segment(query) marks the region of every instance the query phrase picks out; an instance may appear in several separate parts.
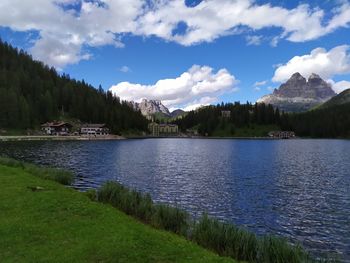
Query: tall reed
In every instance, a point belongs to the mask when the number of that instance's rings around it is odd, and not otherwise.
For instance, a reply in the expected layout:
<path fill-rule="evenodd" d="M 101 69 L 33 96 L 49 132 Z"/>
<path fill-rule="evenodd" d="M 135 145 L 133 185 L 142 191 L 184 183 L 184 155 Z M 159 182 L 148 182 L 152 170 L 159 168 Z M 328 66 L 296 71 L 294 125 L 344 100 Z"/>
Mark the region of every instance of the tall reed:
<path fill-rule="evenodd" d="M 258 237 L 255 234 L 231 224 L 224 223 L 214 219 L 210 218 L 205 214 L 197 221 L 192 220 L 188 213 L 179 208 L 161 204 L 154 204 L 149 194 L 144 194 L 127 188 L 116 182 L 106 182 L 97 192 L 97 199 L 101 202 L 108 203 L 130 215 L 144 222 L 152 225 L 158 228 L 173 232 L 177 234 L 182 235 L 203 247 L 216 252 L 220 255 L 230 257 L 237 260 L 250 262 L 277 263 L 288 262 L 292 263 L 303 262 L 321 262 L 311 258 L 307 252 L 298 245 L 294 246 L 288 243 L 286 240 L 272 236 Z"/>
<path fill-rule="evenodd" d="M 116 182 L 107 182 L 98 190 L 97 195 L 98 201 L 109 203 L 113 206 L 121 210 L 127 214 L 135 217 L 146 223 L 150 224 L 158 228 L 173 232 L 178 234 L 185 235 L 187 234 L 189 216 L 186 212 L 178 208 L 169 206 L 168 205 L 154 204 L 149 194 L 144 194 L 127 188 Z"/>

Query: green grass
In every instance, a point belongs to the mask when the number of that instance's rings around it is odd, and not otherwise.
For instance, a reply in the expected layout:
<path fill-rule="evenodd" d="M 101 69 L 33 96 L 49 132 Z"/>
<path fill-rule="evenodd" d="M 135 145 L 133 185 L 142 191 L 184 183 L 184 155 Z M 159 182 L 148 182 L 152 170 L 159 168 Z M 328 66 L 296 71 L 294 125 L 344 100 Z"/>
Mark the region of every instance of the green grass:
<path fill-rule="evenodd" d="M 189 215 L 184 211 L 179 208 L 161 204 L 154 204 L 149 194 L 143 194 L 134 190 L 129 189 L 116 182 L 106 182 L 97 192 L 97 200 L 101 202 L 108 203 L 126 213 L 140 220 L 157 228 L 173 232 L 180 235 L 187 236 L 187 232 L 189 228 Z"/>
<path fill-rule="evenodd" d="M 90 191 L 89 196 L 58 184 L 58 183 L 35 176 L 24 167 L 11 167 L 0 164 L 0 262 L 123 262 L 233 262 L 229 259 L 220 257 L 174 234 L 164 231 L 157 230 L 143 224 L 109 205 L 91 201 L 90 199 L 94 199 L 94 194 Z"/>
<path fill-rule="evenodd" d="M 0 157 L 0 164 L 7 166 L 20 168 L 31 174 L 39 177 L 43 179 L 52 180 L 64 185 L 69 185 L 73 182 L 74 176 L 71 172 L 64 170 L 55 168 L 45 167 L 40 167 L 32 164 L 26 163 L 12 159 L 4 157 Z"/>
<path fill-rule="evenodd" d="M 194 244 L 213 251 L 224 257 L 228 257 L 240 261 L 269 263 L 270 262 L 337 262 L 333 259 L 314 261 L 302 247 L 289 244 L 286 240 L 272 236 L 257 237 L 255 234 L 231 224 L 224 223 L 204 215 L 197 221 L 193 221 L 188 213 L 177 207 L 153 203 L 150 195 L 131 190 L 116 182 L 108 182 L 99 189 L 82 193 L 60 186 L 53 181 L 66 184 L 72 181 L 72 174 L 60 170 L 40 167 L 5 158 L 0 158 L 0 184 L 3 189 L 0 194 L 0 262 L 43 262 L 55 260 L 56 262 L 229 262 L 228 258 L 220 258 Z M 53 247 L 58 244 L 58 252 Z M 62 253 L 60 257 L 56 260 L 57 254 Z M 142 222 L 154 227 L 146 226 Z M 39 256 L 40 260 L 33 260 Z M 160 231 L 155 228 L 168 231 Z"/>
<path fill-rule="evenodd" d="M 283 239 L 272 236 L 258 237 L 253 233 L 241 228 L 212 219 L 205 215 L 197 221 L 193 221 L 187 213 L 179 208 L 166 205 L 154 204 L 149 194 L 144 194 L 127 188 L 116 182 L 108 182 L 95 192 L 89 192 L 87 195 L 91 198 L 101 202 L 108 203 L 126 213 L 140 220 L 157 228 L 167 230 L 183 236 L 205 248 L 212 250 L 220 255 L 242 261 L 271 263 L 275 262 L 282 263 L 315 262 L 301 246 L 293 246 Z"/>

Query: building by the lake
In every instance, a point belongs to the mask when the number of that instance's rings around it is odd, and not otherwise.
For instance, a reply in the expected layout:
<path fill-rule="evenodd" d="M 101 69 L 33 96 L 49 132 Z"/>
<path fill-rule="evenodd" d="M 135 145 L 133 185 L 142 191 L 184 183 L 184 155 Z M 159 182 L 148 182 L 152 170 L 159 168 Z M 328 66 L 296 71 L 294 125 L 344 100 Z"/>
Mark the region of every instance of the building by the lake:
<path fill-rule="evenodd" d="M 83 135 L 109 135 L 110 132 L 109 129 L 106 125 L 107 124 L 85 124 L 81 126 L 80 133 Z"/>
<path fill-rule="evenodd" d="M 41 125 L 41 130 L 47 135 L 55 135 L 64 136 L 69 134 L 72 127 L 72 125 L 68 123 L 60 121 L 59 122 L 53 121 L 55 122 L 48 122 Z"/>
<path fill-rule="evenodd" d="M 156 137 L 161 136 L 174 136 L 178 135 L 178 125 L 172 124 L 159 124 L 155 122 L 153 122 L 148 125 L 148 128 L 151 135 Z"/>

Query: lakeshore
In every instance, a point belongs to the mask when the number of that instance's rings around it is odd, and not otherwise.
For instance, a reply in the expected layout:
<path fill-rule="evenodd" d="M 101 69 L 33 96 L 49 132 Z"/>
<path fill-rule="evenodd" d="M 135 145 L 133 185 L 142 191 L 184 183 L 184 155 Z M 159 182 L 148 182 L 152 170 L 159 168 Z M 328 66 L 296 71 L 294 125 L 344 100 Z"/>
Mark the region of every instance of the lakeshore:
<path fill-rule="evenodd" d="M 63 136 L 41 135 L 17 135 L 15 136 L 0 136 L 0 141 L 79 141 L 100 140 L 119 140 L 126 139 L 125 137 L 117 135 L 95 136 L 73 136 L 75 135 L 67 136 Z"/>
<path fill-rule="evenodd" d="M 167 262 L 233 262 L 237 260 L 247 262 L 315 262 L 301 246 L 291 246 L 286 240 L 272 236 L 257 237 L 255 234 L 227 223 L 223 223 L 204 214 L 200 219 L 193 221 L 185 211 L 178 207 L 154 203 L 149 195 L 127 188 L 116 182 L 108 182 L 98 189 L 82 193 L 56 184 L 70 185 L 75 177 L 70 171 L 47 167 L 41 167 L 7 158 L 0 158 L 0 183 L 6 186 L 6 190 L 0 193 L 0 207 L 4 207 L 5 213 L 0 215 L 0 225 L 5 233 L 0 239 L 0 259 L 7 260 L 45 262 L 53 259 L 57 262 L 78 262 L 115 261 L 115 257 L 124 262 L 163 262 L 165 257 Z M 109 218 L 106 209 L 110 204 L 118 213 Z M 167 235 L 166 242 L 156 235 L 158 232 Z M 137 247 L 142 242 L 147 242 L 147 246 Z M 50 252 L 59 243 L 60 249 Z M 141 226 L 152 232 L 144 233 Z M 128 237 L 133 234 L 138 235 L 129 240 Z M 182 240 L 184 244 L 176 243 L 177 239 Z M 205 249 L 218 253 L 219 257 Z M 40 243 L 40 250 L 34 245 Z M 16 220 L 7 220 L 15 216 Z M 102 247 L 102 253 L 98 253 Z M 156 258 L 152 253 L 156 252 Z M 144 253 L 148 253 L 146 258 Z M 76 242 L 79 246 L 75 247 Z"/>
<path fill-rule="evenodd" d="M 0 165 L 0 182 L 2 186 L 0 193 L 0 227 L 1 231 L 0 240 L 0 262 L 132 262 L 235 262 L 228 258 L 220 257 L 209 251 L 174 234 L 149 227 L 107 204 L 103 204 L 91 201 L 86 195 L 48 180 L 41 179 L 20 168 L 9 167 L 4 165 Z"/>
<path fill-rule="evenodd" d="M 281 138 L 272 138 L 267 136 L 261 137 L 254 137 L 244 136 L 240 137 L 214 136 L 156 136 L 158 137 L 152 136 L 121 136 L 117 135 L 97 136 L 75 136 L 73 135 L 69 136 L 35 135 L 13 135 L 11 136 L 0 136 L 0 142 L 11 141 L 87 141 L 100 140 L 98 141 L 107 140 L 105 141 L 111 140 L 115 140 L 138 139 L 170 139 L 168 138 L 175 139 L 226 139 L 249 140 L 277 140 Z M 296 137 L 292 139 L 299 139 L 299 137 Z"/>
<path fill-rule="evenodd" d="M 335 256 L 345 260 L 350 256 L 347 248 L 349 228 L 343 219 L 349 217 L 349 208 L 346 197 L 350 165 L 347 161 L 350 155 L 349 140 L 261 140 L 167 139 L 155 139 L 96 141 L 34 141 L 2 142 L 0 146 L 2 155 L 11 157 L 22 161 L 67 169 L 76 175 L 73 187 L 81 191 L 85 191 L 92 188 L 97 189 L 108 181 L 117 181 L 126 186 L 150 194 L 155 202 L 166 204 L 178 204 L 195 218 L 206 212 L 210 216 L 221 219 L 239 226 L 245 226 L 251 231 L 259 235 L 270 233 L 286 238 L 295 244 L 300 243 L 316 257 Z M 315 203 L 320 202 L 321 197 L 321 206 L 314 207 Z M 306 220 L 304 210 L 309 211 Z M 315 168 L 314 163 L 323 163 Z M 314 188 L 319 184 L 322 188 Z M 304 233 L 308 233 L 307 240 Z"/>

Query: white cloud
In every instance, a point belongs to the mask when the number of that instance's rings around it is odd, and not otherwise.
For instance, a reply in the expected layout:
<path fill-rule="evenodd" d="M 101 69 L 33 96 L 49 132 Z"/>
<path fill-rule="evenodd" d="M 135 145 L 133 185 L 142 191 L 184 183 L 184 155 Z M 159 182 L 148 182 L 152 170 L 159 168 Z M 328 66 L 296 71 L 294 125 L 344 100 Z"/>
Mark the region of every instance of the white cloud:
<path fill-rule="evenodd" d="M 335 10 L 330 19 L 326 21 L 324 11 L 318 8 L 312 8 L 306 4 L 302 4 L 293 9 L 288 9 L 268 4 L 259 5 L 252 0 L 211 0 L 203 1 L 195 7 L 187 7 L 184 2 L 180 0 L 170 1 L 156 1 L 152 9 L 139 19 L 139 24 L 138 33 L 145 35 L 155 35 L 168 40 L 175 41 L 184 45 L 190 45 L 202 42 L 209 42 L 221 36 L 230 35 L 241 31 L 238 29 L 243 26 L 256 31 L 265 28 L 275 27 L 283 29 L 280 38 L 284 38 L 294 42 L 301 42 L 311 40 L 327 34 L 335 30 L 340 27 L 348 26 L 350 19 L 349 13 L 350 7 L 349 3 L 345 2 Z M 177 26 L 179 22 L 184 22 L 187 26 L 186 34 L 177 34 L 173 35 L 173 31 Z M 278 44 L 275 38 L 274 44 Z"/>
<path fill-rule="evenodd" d="M 332 86 L 333 90 L 337 93 L 341 93 L 343 91 L 347 89 L 350 89 L 350 82 L 348 81 L 343 81 L 335 82 L 332 80 L 328 80 L 328 81 Z"/>
<path fill-rule="evenodd" d="M 28 0 L 24 1 L 18 0 L 0 0 L 0 26 L 6 26 L 16 31 L 25 31 L 34 30 L 39 32 L 40 36 L 39 40 L 36 40 L 34 45 L 30 50 L 34 58 L 41 60 L 50 65 L 61 68 L 67 65 L 76 63 L 83 59 L 89 59 L 90 55 L 83 52 L 85 46 L 95 47 L 107 45 L 113 45 L 117 47 L 123 46 L 118 35 L 127 32 L 134 32 L 136 27 L 135 18 L 143 12 L 143 1 L 139 0 L 105 0 L 100 2 L 106 5 L 101 5 L 96 2 L 82 2 L 81 11 L 63 10 L 62 4 L 75 3 L 79 0 Z"/>
<path fill-rule="evenodd" d="M 140 102 L 143 99 L 153 99 L 160 100 L 169 108 L 183 108 L 187 109 L 194 108 L 201 105 L 207 105 L 215 102 L 219 100 L 219 96 L 225 93 L 233 92 L 237 90 L 236 86 L 237 82 L 234 76 L 229 73 L 226 69 L 221 69 L 216 72 L 210 67 L 194 65 L 187 71 L 183 73 L 177 78 L 159 80 L 153 85 L 145 85 L 126 82 L 122 82 L 115 85 L 110 88 L 110 91 L 117 96 L 124 100 Z"/>
<path fill-rule="evenodd" d="M 346 45 L 342 45 L 334 48 L 328 51 L 323 48 L 317 48 L 311 51 L 311 53 L 306 55 L 300 56 L 295 56 L 285 64 L 279 66 L 276 70 L 272 80 L 275 82 L 281 82 L 285 81 L 290 78 L 293 73 L 298 72 L 304 76 L 307 77 L 313 73 L 319 74 L 322 78 L 327 79 L 331 78 L 336 75 L 340 75 L 350 73 L 350 54 L 349 52 L 350 46 Z"/>
<path fill-rule="evenodd" d="M 268 82 L 268 80 L 263 80 L 265 81 L 259 81 L 255 82 L 253 86 L 256 87 L 258 87 L 266 85 Z"/>
<path fill-rule="evenodd" d="M 261 87 L 257 86 L 255 88 L 254 86 L 254 91 L 258 92 L 261 91 Z"/>
<path fill-rule="evenodd" d="M 127 73 L 131 71 L 131 69 L 127 66 L 123 65 L 125 66 L 121 66 L 123 67 L 119 68 L 119 71 L 123 73 Z"/>
<path fill-rule="evenodd" d="M 247 45 L 253 45 L 257 46 L 261 44 L 263 36 L 258 36 L 256 35 L 252 36 L 248 35 L 250 36 L 246 36 L 246 39 Z"/>
<path fill-rule="evenodd" d="M 187 7 L 184 0 L 155 0 L 151 1 L 141 0 L 101 0 L 97 1 L 77 0 L 0 0 L 0 26 L 5 26 L 17 31 L 23 31 L 34 30 L 39 32 L 41 38 L 36 41 L 31 50 L 35 58 L 42 60 L 51 65 L 61 68 L 68 64 L 76 63 L 83 59 L 91 57 L 83 51 L 85 47 L 92 47 L 108 45 L 123 47 L 122 39 L 123 35 L 128 33 L 141 36 L 156 36 L 167 41 L 173 41 L 186 46 L 204 42 L 209 42 L 226 35 L 239 34 L 274 27 L 282 29 L 278 36 L 273 36 L 271 45 L 277 45 L 278 41 L 285 39 L 295 42 L 301 42 L 319 38 L 341 27 L 348 27 L 350 20 L 350 5 L 348 1 L 342 1 L 335 9 L 328 13 L 318 8 L 312 8 L 306 4 L 301 4 L 292 9 L 288 9 L 270 4 L 259 4 L 252 0 L 205 0 L 193 7 Z M 80 3 L 81 3 L 81 10 L 66 10 L 62 5 Z M 260 42 L 259 36 L 248 37 L 248 44 L 256 44 Z M 179 23 L 186 25 L 185 32 L 175 33 Z"/>

